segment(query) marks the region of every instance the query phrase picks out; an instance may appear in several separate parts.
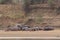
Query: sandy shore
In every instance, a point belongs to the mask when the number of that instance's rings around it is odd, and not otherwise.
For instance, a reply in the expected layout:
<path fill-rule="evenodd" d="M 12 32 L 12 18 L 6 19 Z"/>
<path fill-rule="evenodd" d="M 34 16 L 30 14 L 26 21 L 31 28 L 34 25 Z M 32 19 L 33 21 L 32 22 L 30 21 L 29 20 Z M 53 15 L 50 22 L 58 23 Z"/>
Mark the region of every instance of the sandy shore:
<path fill-rule="evenodd" d="M 52 31 L 30 31 L 32 32 L 26 31 L 10 31 L 6 32 L 4 31 L 0 31 L 0 37 L 60 37 L 60 30 L 54 30 Z"/>

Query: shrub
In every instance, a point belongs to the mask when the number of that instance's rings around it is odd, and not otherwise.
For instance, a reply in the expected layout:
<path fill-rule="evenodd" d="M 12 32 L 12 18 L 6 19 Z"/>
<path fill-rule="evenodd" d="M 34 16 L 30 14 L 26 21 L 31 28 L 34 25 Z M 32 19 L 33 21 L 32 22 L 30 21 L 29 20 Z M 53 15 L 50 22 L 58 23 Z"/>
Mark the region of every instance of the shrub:
<path fill-rule="evenodd" d="M 0 24 L 0 29 L 1 31 L 4 27 L 3 28 L 2 24 Z"/>
<path fill-rule="evenodd" d="M 23 16 L 23 13 L 17 13 L 19 14 L 15 13 L 17 14 L 9 14 L 5 16 L 7 16 L 14 19 L 17 18 L 23 18 L 24 14 Z"/>
<path fill-rule="evenodd" d="M 60 7 L 56 9 L 56 15 L 59 15 L 60 13 Z"/>
<path fill-rule="evenodd" d="M 41 15 L 39 15 L 35 18 L 35 22 L 38 24 L 42 23 L 43 21 L 43 19 Z"/>
<path fill-rule="evenodd" d="M 52 0 L 48 0 L 48 4 L 50 7 L 51 8 L 55 7 L 54 6 L 54 4 Z"/>
<path fill-rule="evenodd" d="M 0 4 L 4 4 L 6 1 L 7 0 L 0 0 Z"/>

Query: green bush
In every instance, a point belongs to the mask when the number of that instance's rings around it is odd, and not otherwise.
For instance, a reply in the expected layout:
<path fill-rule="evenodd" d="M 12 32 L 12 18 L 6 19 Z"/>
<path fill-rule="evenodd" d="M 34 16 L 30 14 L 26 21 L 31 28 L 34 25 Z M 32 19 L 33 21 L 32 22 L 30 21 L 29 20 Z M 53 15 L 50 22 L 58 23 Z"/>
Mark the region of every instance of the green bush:
<path fill-rule="evenodd" d="M 20 0 L 12 0 L 12 2 L 17 4 L 19 1 Z"/>
<path fill-rule="evenodd" d="M 9 14 L 5 16 L 7 16 L 14 19 L 17 18 L 22 18 L 23 16 L 23 14 L 21 13 L 17 13 L 19 14 Z"/>
<path fill-rule="evenodd" d="M 0 24 L 0 29 L 1 31 L 4 27 L 3 28 L 2 24 Z"/>
<path fill-rule="evenodd" d="M 48 0 L 48 4 L 51 8 L 53 5 L 53 1 L 52 0 Z"/>
<path fill-rule="evenodd" d="M 7 0 L 0 0 L 0 2 L 1 4 L 5 2 Z"/>

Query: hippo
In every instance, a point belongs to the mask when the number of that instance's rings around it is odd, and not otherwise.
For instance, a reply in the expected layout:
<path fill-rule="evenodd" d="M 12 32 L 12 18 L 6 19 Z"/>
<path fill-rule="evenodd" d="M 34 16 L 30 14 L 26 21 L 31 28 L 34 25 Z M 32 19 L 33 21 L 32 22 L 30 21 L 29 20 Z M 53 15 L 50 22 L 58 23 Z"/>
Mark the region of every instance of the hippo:
<path fill-rule="evenodd" d="M 31 27 L 27 25 L 23 25 L 22 27 L 22 31 L 32 31 L 32 27 Z"/>
<path fill-rule="evenodd" d="M 33 27 L 33 31 L 37 31 L 38 29 L 38 27 Z"/>
<path fill-rule="evenodd" d="M 19 24 L 15 26 L 18 27 L 20 31 L 21 29 L 22 31 L 22 25 Z"/>
<path fill-rule="evenodd" d="M 28 31 L 28 27 L 22 27 L 22 31 Z"/>
<path fill-rule="evenodd" d="M 43 30 L 43 28 L 41 27 L 37 27 L 40 29 L 38 30 Z"/>
<path fill-rule="evenodd" d="M 54 30 L 54 27 L 50 26 L 46 26 L 46 28 L 45 26 L 43 30 L 47 31 L 52 30 Z"/>
<path fill-rule="evenodd" d="M 33 31 L 33 28 L 28 28 L 28 31 Z"/>
<path fill-rule="evenodd" d="M 42 30 L 42 28 L 37 26 L 35 27 L 33 27 L 33 31 L 37 31 Z"/>
<path fill-rule="evenodd" d="M 22 27 L 26 27 L 30 28 L 31 27 L 27 25 L 23 25 Z"/>
<path fill-rule="evenodd" d="M 17 25 L 18 26 L 8 26 L 5 31 L 17 31 L 21 30 L 21 27 Z"/>

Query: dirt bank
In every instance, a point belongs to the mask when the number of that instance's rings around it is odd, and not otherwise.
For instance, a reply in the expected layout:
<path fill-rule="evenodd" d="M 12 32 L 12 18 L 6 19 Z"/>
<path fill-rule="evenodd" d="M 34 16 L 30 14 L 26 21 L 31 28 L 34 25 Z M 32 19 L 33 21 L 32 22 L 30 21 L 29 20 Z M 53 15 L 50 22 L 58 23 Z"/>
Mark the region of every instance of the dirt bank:
<path fill-rule="evenodd" d="M 3 31 L 0 31 L 0 37 L 60 37 L 60 30 L 54 30 L 52 31 L 30 31 L 32 32 L 26 31 L 11 31 L 7 32 Z"/>

